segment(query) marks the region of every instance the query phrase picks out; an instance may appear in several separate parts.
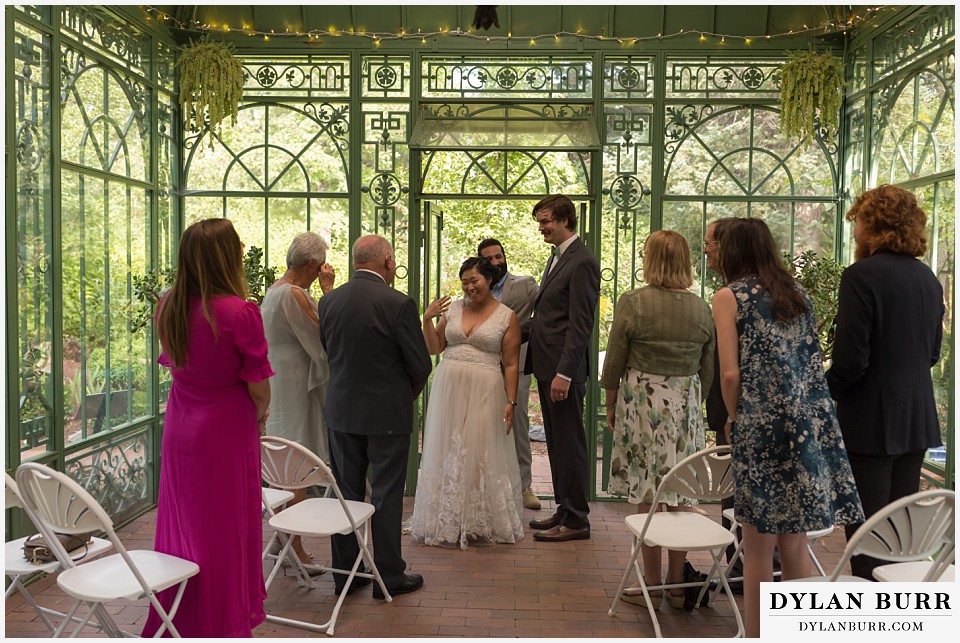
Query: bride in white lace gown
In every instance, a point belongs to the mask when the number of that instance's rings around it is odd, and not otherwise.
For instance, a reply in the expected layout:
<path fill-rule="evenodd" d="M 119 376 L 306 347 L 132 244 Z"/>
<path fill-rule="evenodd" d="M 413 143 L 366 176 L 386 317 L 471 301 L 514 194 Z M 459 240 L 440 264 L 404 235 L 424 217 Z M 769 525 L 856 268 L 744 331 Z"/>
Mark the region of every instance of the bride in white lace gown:
<path fill-rule="evenodd" d="M 489 290 L 496 270 L 485 258 L 469 258 L 459 270 L 465 298 L 451 303 L 448 296 L 432 302 L 424 312 L 424 336 L 431 354 L 445 353 L 434 375 L 424 427 L 423 452 L 410 531 L 415 542 L 431 545 L 466 548 L 471 543 L 513 543 L 522 539 L 522 498 L 518 463 L 513 436 L 509 435 L 517 395 L 520 331 L 516 314 L 493 298 Z M 440 323 L 434 328 L 433 318 L 443 313 Z"/>

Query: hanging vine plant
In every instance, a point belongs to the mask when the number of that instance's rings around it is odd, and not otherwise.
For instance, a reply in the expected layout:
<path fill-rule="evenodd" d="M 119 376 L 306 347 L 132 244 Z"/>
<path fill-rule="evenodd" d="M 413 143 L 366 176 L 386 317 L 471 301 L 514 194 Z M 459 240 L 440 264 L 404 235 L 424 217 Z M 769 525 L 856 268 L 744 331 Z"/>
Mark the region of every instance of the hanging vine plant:
<path fill-rule="evenodd" d="M 220 134 L 222 121 L 230 116 L 232 125 L 236 125 L 239 104 L 242 98 L 244 72 L 241 63 L 234 55 L 230 45 L 205 38 L 182 47 L 179 61 L 180 71 L 180 103 L 184 110 L 187 127 L 203 132 L 205 124 L 211 133 L 209 144 L 213 147 L 213 133 Z"/>
<path fill-rule="evenodd" d="M 830 53 L 821 54 L 811 51 L 788 52 L 788 61 L 780 66 L 781 129 L 789 139 L 804 140 L 806 147 L 821 127 L 829 135 L 837 130 L 844 83 L 844 70 L 841 60 Z"/>

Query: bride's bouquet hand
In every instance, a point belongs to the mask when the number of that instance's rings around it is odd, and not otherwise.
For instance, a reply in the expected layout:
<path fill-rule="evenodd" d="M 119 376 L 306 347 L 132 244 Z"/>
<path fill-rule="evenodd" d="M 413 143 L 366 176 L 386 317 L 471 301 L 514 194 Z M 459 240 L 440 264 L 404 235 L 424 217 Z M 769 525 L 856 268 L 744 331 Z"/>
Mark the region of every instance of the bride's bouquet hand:
<path fill-rule="evenodd" d="M 503 420 L 506 425 L 506 434 L 509 435 L 512 429 L 512 423 L 514 412 L 515 406 L 509 402 L 505 404 L 504 411 Z"/>
<path fill-rule="evenodd" d="M 429 319 L 437 317 L 448 309 L 451 300 L 451 296 L 443 296 L 431 302 L 424 311 L 424 317 Z"/>

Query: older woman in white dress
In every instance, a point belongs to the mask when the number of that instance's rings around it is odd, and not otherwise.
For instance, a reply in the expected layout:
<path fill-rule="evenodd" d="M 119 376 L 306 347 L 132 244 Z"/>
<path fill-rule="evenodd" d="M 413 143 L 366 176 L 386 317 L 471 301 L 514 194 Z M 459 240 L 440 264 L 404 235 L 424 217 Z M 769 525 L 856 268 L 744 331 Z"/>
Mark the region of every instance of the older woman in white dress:
<path fill-rule="evenodd" d="M 265 434 L 284 438 L 297 442 L 329 462 L 327 430 L 323 416 L 329 371 L 326 354 L 320 340 L 317 304 L 308 290 L 318 278 L 324 294 L 332 289 L 335 276 L 333 268 L 326 262 L 327 243 L 316 233 L 306 232 L 296 236 L 289 247 L 286 258 L 287 270 L 268 290 L 262 302 L 261 309 L 270 362 L 276 374 L 270 379 L 272 394 Z M 313 558 L 303 548 L 300 538 L 296 536 L 292 547 L 303 563 L 310 564 Z M 294 499 L 288 504 L 295 504 L 305 498 L 306 490 L 296 490 Z"/>

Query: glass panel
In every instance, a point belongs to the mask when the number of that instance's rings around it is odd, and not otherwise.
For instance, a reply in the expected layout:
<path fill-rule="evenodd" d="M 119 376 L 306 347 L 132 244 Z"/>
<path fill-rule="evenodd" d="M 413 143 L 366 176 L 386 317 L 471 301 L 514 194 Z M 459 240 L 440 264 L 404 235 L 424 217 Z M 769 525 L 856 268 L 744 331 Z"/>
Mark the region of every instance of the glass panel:
<path fill-rule="evenodd" d="M 61 68 L 63 103 L 61 123 L 62 159 L 85 167 L 145 181 L 150 179 L 150 138 L 149 134 L 151 91 L 131 76 L 120 74 L 111 69 L 88 61 L 83 53 L 65 46 Z"/>
<path fill-rule="evenodd" d="M 867 57 L 867 49 L 865 45 L 861 45 L 848 56 L 848 81 L 853 94 L 865 90 L 870 79 L 868 77 L 869 69 Z"/>
<path fill-rule="evenodd" d="M 874 153 L 878 163 L 878 181 L 882 183 L 897 183 L 950 170 L 955 167 L 954 88 L 955 84 L 954 59 L 952 54 L 937 61 L 921 72 L 908 78 L 895 87 L 886 86 L 874 95 L 878 107 L 879 127 L 876 138 L 877 149 Z"/>
<path fill-rule="evenodd" d="M 708 56 L 692 58 L 672 58 L 668 60 L 666 74 L 666 91 L 668 98 L 680 98 L 701 99 L 742 97 L 778 99 L 779 95 L 779 66 L 785 61 L 781 58 L 758 59 L 754 57 L 748 59 L 719 56 Z"/>
<path fill-rule="evenodd" d="M 149 376 L 153 367 L 150 341 L 144 333 L 130 333 L 128 312 L 133 304 L 131 274 L 144 274 L 148 254 L 149 202 L 146 191 L 64 170 L 62 174 L 63 298 L 63 358 L 65 397 L 65 442 L 76 441 L 147 415 Z"/>
<path fill-rule="evenodd" d="M 187 148 L 186 185 L 192 193 L 209 193 L 223 190 L 260 194 L 264 192 L 346 193 L 349 156 L 346 140 L 349 129 L 347 104 L 325 104 L 318 106 L 307 104 L 252 104 L 241 107 L 237 127 L 224 127 L 222 137 L 217 137 L 212 150 L 208 147 L 207 137 L 197 146 L 198 133 L 193 134 L 184 144 Z"/>
<path fill-rule="evenodd" d="M 865 100 L 861 98 L 849 103 L 844 116 L 848 133 L 844 158 L 845 185 L 849 194 L 857 195 L 865 191 L 866 179 L 864 168 L 866 150 L 864 137 L 866 121 Z"/>
<path fill-rule="evenodd" d="M 795 197 L 812 196 L 833 197 L 837 191 L 834 176 L 834 162 L 830 151 L 822 145 L 811 145 L 806 150 L 789 142 L 780 132 L 779 113 L 767 107 L 733 107 L 717 108 L 707 105 L 667 107 L 665 189 L 666 194 L 694 194 Z"/>
<path fill-rule="evenodd" d="M 150 429 L 120 436 L 110 436 L 70 456 L 65 463 L 65 472 L 83 486 L 116 522 L 126 520 L 149 508 L 153 503 L 154 472 L 156 467 L 156 459 L 151 447 L 153 440 Z"/>
<path fill-rule="evenodd" d="M 472 98 L 491 97 L 522 98 L 533 97 L 549 99 L 556 98 L 575 98 L 592 99 L 592 58 L 571 56 L 503 57 L 473 56 L 431 56 L 422 57 L 422 97 L 427 98 Z"/>
<path fill-rule="evenodd" d="M 532 150 L 557 150 L 562 149 L 581 150 L 596 149 L 599 145 L 590 107 L 583 105 L 545 105 L 541 106 L 493 105 L 445 105 L 423 105 L 411 141 L 411 146 L 437 150 L 486 149 L 509 150 L 521 149 Z"/>
<path fill-rule="evenodd" d="M 47 6 L 29 5 L 15 5 L 16 10 L 22 12 L 28 16 L 49 25 L 50 19 L 50 11 L 51 7 Z"/>
<path fill-rule="evenodd" d="M 939 362 L 932 369 L 932 374 L 942 441 L 946 446 L 952 443 L 949 400 L 952 386 L 951 373 L 952 322 L 954 311 L 953 283 L 955 272 L 955 232 L 956 222 L 955 181 L 945 181 L 926 186 L 915 191 L 918 201 L 928 216 L 928 251 L 923 261 L 932 267 L 944 290 L 946 309 L 944 321 L 944 335 Z"/>
<path fill-rule="evenodd" d="M 948 45 L 955 35 L 955 8 L 952 4 L 928 6 L 920 9 L 914 15 L 877 37 L 874 43 L 874 71 L 878 79 L 885 77 L 904 67 L 935 49 Z"/>
<path fill-rule="evenodd" d="M 55 390 L 52 377 L 52 269 L 53 249 L 51 245 L 51 169 L 50 138 L 51 134 L 50 53 L 50 38 L 20 23 L 15 23 L 13 57 L 15 104 L 11 110 L 15 115 L 15 138 L 13 142 L 16 190 L 16 302 L 17 363 L 8 366 L 8 373 L 17 368 L 20 459 L 24 461 L 53 450 Z"/>
<path fill-rule="evenodd" d="M 348 279 L 348 267 L 352 264 L 349 240 L 349 201 L 345 199 L 330 199 L 309 199 L 309 229 L 316 232 L 328 242 L 330 247 L 327 253 L 327 262 L 333 266 L 336 274 L 335 285 L 340 285 Z M 321 294 L 319 284 L 315 284 L 311 291 L 315 298 L 319 298 Z"/>

